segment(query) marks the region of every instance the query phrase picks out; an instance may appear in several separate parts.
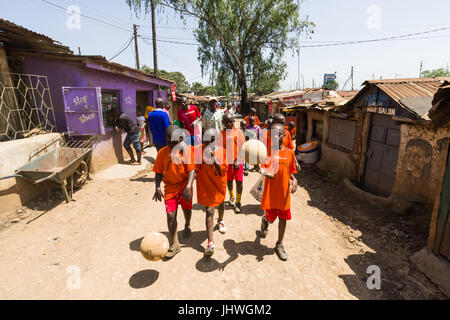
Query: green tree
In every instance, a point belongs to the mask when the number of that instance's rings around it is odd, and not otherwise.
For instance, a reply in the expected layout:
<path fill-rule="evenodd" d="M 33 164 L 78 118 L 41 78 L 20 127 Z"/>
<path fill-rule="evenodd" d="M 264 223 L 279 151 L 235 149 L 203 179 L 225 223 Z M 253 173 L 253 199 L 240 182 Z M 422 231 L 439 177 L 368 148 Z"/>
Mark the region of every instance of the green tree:
<path fill-rule="evenodd" d="M 328 80 L 325 84 L 325 89 L 328 90 L 334 90 L 334 91 L 338 89 L 338 85 L 339 86 L 337 81 L 333 80 Z"/>
<path fill-rule="evenodd" d="M 167 80 L 174 81 L 175 83 L 175 87 L 177 92 L 185 93 L 189 91 L 189 84 L 185 77 L 182 73 L 177 71 L 175 72 L 168 72 L 164 70 L 158 70 L 158 76 L 162 78 Z M 141 70 L 149 74 L 149 75 L 153 75 L 153 69 L 145 65 L 141 66 Z"/>
<path fill-rule="evenodd" d="M 439 69 L 429 70 L 424 70 L 422 73 L 422 77 L 443 77 L 450 76 L 450 71 L 447 70 L 449 69 L 440 68 Z"/>
<path fill-rule="evenodd" d="M 209 72 L 222 77 L 218 83 L 237 83 L 241 92 L 241 105 L 246 106 L 248 87 L 263 91 L 279 86 L 278 81 L 285 76 L 286 64 L 281 61 L 286 50 L 297 46 L 300 35 L 312 32 L 313 23 L 305 19 L 300 18 L 300 6 L 303 0 L 194 0 L 160 0 L 163 5 L 177 10 L 182 18 L 188 16 L 198 18 L 198 27 L 194 32 L 196 38 L 200 45 L 198 49 L 198 58 L 201 64 L 203 76 Z"/>
<path fill-rule="evenodd" d="M 194 82 L 191 87 L 191 89 L 190 91 L 194 93 L 196 95 L 202 96 L 205 95 L 215 95 L 215 89 L 211 86 L 204 86 L 199 82 Z"/>

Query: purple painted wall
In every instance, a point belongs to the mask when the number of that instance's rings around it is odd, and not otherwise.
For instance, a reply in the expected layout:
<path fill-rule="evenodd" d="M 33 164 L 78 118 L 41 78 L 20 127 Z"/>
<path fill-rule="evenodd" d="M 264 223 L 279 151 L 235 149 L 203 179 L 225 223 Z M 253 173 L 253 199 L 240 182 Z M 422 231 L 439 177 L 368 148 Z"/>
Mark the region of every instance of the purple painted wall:
<path fill-rule="evenodd" d="M 80 62 L 74 62 L 57 58 L 30 56 L 25 56 L 24 65 L 24 73 L 42 75 L 47 75 L 56 119 L 57 130 L 61 132 L 66 130 L 66 122 L 64 114 L 64 105 L 61 87 L 100 87 L 104 90 L 116 90 L 120 91 L 120 104 L 123 112 L 127 113 L 134 121 L 136 117 L 136 90 L 149 91 L 149 103 L 154 107 L 154 101 L 159 95 L 168 96 L 165 92 L 158 92 L 157 85 L 125 76 L 88 68 Z"/>

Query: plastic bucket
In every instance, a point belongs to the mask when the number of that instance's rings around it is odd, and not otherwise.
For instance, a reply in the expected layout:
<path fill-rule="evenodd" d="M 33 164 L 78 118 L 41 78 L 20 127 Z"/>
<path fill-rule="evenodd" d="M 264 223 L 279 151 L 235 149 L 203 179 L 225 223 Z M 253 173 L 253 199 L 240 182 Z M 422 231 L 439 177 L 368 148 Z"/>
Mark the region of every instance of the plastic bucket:
<path fill-rule="evenodd" d="M 297 147 L 297 160 L 304 163 L 315 163 L 319 161 L 319 151 L 320 153 L 319 145 L 316 141 L 312 141 L 301 145 Z"/>

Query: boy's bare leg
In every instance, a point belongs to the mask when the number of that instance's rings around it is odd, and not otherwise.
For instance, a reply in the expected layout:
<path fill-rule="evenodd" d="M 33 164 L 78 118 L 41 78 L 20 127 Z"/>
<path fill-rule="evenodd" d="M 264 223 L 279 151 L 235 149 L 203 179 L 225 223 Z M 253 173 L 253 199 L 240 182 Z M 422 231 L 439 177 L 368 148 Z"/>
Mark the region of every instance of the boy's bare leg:
<path fill-rule="evenodd" d="M 167 222 L 168 226 L 169 236 L 170 247 L 174 252 L 178 250 L 180 247 L 178 240 L 177 231 L 177 210 L 174 211 L 167 214 Z"/>
<path fill-rule="evenodd" d="M 226 232 L 226 228 L 223 222 L 224 221 L 225 203 L 221 203 L 217 208 L 218 208 L 218 228 L 220 233 L 224 233 Z M 222 225 L 221 223 L 222 221 Z"/>
<path fill-rule="evenodd" d="M 133 149 L 128 149 L 130 150 L 126 150 L 129 155 L 131 159 L 129 162 L 129 163 L 133 163 L 136 162 L 133 151 L 131 150 Z"/>
<path fill-rule="evenodd" d="M 230 199 L 229 204 L 232 206 L 234 206 L 235 202 L 235 196 L 233 190 L 233 180 L 231 181 L 227 181 L 227 187 L 230 195 Z"/>
<path fill-rule="evenodd" d="M 236 181 L 236 201 L 234 210 L 236 214 L 241 212 L 241 200 L 243 189 L 243 181 Z"/>
<path fill-rule="evenodd" d="M 277 244 L 282 244 L 286 228 L 286 220 L 280 218 L 279 221 L 279 231 Z"/>
<path fill-rule="evenodd" d="M 218 221 L 223 221 L 224 217 L 225 208 L 225 204 L 223 203 L 221 204 L 217 207 L 218 211 Z"/>
<path fill-rule="evenodd" d="M 286 228 L 286 220 L 279 218 L 279 229 L 278 240 L 275 247 L 275 250 L 278 256 L 282 261 L 286 261 L 288 258 L 288 256 L 284 247 L 282 243 L 284 236 Z"/>
<path fill-rule="evenodd" d="M 189 210 L 183 209 L 183 211 L 185 219 L 185 227 L 183 235 L 186 238 L 190 237 L 191 234 L 190 223 L 192 215 L 192 210 Z"/>
<path fill-rule="evenodd" d="M 141 164 L 142 152 L 138 151 L 136 151 L 137 157 L 137 163 Z"/>
<path fill-rule="evenodd" d="M 207 207 L 206 210 L 206 216 L 205 223 L 207 232 L 208 242 L 209 244 L 209 242 L 213 241 L 213 237 L 214 219 L 214 214 L 215 208 L 213 207 Z"/>

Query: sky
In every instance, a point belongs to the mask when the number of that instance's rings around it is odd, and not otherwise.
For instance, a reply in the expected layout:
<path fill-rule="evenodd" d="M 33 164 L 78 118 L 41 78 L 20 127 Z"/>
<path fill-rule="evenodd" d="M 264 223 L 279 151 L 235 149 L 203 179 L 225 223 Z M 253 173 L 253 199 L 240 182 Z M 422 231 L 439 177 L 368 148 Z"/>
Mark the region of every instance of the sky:
<path fill-rule="evenodd" d="M 307 16 L 316 26 L 310 40 L 303 35 L 300 39 L 300 66 L 298 54 L 292 50 L 286 51 L 287 77 L 280 84 L 282 90 L 312 87 L 313 81 L 316 87 L 322 84 L 324 73 L 336 73 L 339 89 L 351 90 L 350 71 L 354 67 L 354 89 L 359 90 L 364 80 L 413 77 L 419 77 L 421 60 L 423 70 L 447 67 L 450 63 L 450 0 L 370 0 L 305 0 L 301 6 L 300 14 L 303 18 Z M 151 17 L 143 12 L 138 16 L 127 6 L 125 0 L 0 0 L 0 17 L 32 30 L 46 35 L 69 47 L 77 54 L 79 46 L 83 55 L 101 55 L 110 59 L 125 47 L 131 39 L 133 24 L 139 25 L 138 32 L 141 36 L 138 41 L 140 63 L 153 67 L 152 42 L 142 37 L 151 37 Z M 158 10 L 156 18 L 158 46 L 158 68 L 168 71 L 181 71 L 190 83 L 196 81 L 208 84 L 209 76 L 202 77 L 201 68 L 197 58 L 197 47 L 193 31 L 197 23 L 193 18 L 183 22 L 178 15 L 170 10 Z M 112 61 L 135 68 L 134 41 L 118 56 Z M 423 32 L 427 33 L 393 40 L 323 47 L 310 47 L 316 45 L 321 45 L 349 41 L 371 40 Z M 79 8 L 82 17 L 78 20 L 66 10 L 72 7 Z M 448 29 L 435 32 L 430 31 L 442 28 Z"/>

